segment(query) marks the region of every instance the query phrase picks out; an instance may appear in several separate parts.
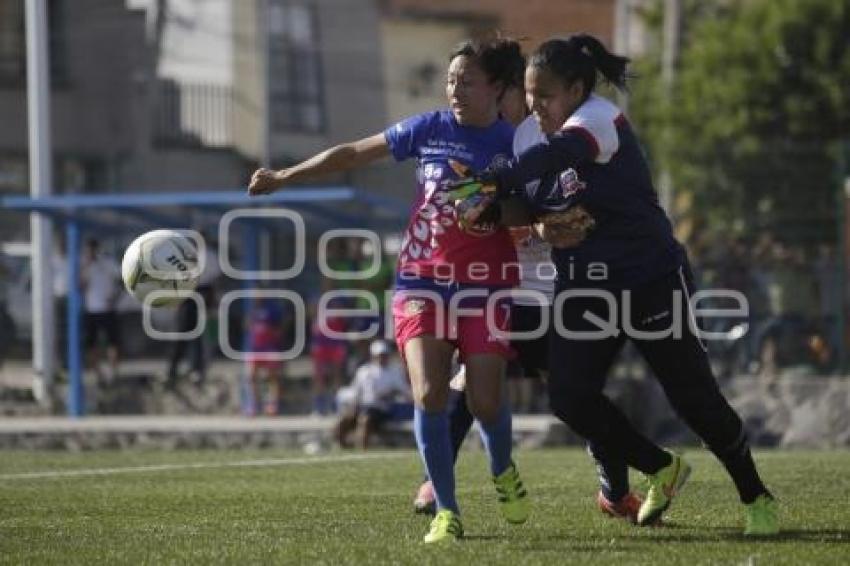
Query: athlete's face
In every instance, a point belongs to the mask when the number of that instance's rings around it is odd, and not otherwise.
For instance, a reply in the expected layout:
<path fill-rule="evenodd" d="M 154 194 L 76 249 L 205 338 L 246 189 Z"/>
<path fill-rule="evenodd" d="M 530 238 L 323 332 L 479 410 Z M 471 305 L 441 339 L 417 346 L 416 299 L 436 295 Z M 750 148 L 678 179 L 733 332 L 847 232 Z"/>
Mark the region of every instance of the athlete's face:
<path fill-rule="evenodd" d="M 526 69 L 525 79 L 526 95 L 526 102 L 545 135 L 550 135 L 560 130 L 567 119 L 581 103 L 583 96 L 583 84 L 579 81 L 568 84 L 546 68 L 531 66 Z"/>
<path fill-rule="evenodd" d="M 465 56 L 458 56 L 451 61 L 448 71 L 446 90 L 448 102 L 455 118 L 460 124 L 481 127 L 489 126 L 496 118 L 498 113 L 497 101 L 500 89 L 497 83 L 491 83 L 483 71 L 473 58 Z"/>

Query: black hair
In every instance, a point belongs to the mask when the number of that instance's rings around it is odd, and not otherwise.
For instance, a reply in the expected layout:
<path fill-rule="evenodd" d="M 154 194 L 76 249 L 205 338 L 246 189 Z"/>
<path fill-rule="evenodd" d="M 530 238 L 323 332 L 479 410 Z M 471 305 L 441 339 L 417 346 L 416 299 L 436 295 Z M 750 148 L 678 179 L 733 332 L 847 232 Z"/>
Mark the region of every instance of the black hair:
<path fill-rule="evenodd" d="M 570 84 L 577 80 L 581 80 L 585 88 L 584 95 L 589 96 L 596 86 L 597 74 L 601 75 L 606 81 L 622 91 L 626 90 L 626 68 L 630 59 L 609 52 L 599 40 L 589 34 L 577 34 L 566 38 L 550 39 L 540 45 L 530 58 L 528 66 L 542 68 L 554 73 L 565 83 Z"/>
<path fill-rule="evenodd" d="M 471 40 L 465 41 L 456 46 L 452 51 L 449 58 L 450 62 L 459 56 L 465 56 L 475 59 L 487 77 L 490 82 L 496 82 L 502 85 L 502 92 L 509 87 L 523 87 L 525 62 L 519 42 L 510 38 L 498 37 L 487 41 Z"/>

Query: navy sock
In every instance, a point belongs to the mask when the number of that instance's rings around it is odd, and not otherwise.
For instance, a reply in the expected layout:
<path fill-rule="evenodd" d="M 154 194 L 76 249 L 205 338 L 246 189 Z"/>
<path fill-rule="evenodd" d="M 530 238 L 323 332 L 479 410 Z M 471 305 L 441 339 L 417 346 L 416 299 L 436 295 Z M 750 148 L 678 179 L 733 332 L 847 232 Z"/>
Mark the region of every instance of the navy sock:
<path fill-rule="evenodd" d="M 481 437 L 489 457 L 491 472 L 494 477 L 502 474 L 511 464 L 512 440 L 512 419 L 510 410 L 506 402 L 501 408 L 496 419 L 489 423 L 483 423 L 479 422 Z"/>
<path fill-rule="evenodd" d="M 600 489 L 605 497 L 610 501 L 614 503 L 618 502 L 629 492 L 628 469 L 624 459 L 610 454 L 597 445 L 590 443 L 587 446 L 588 452 L 594 460 L 600 485 Z"/>
<path fill-rule="evenodd" d="M 742 429 L 736 444 L 724 450 L 712 450 L 721 461 L 732 479 L 735 485 L 742 503 L 747 504 L 752 503 L 761 494 L 771 495 L 762 482 L 753 460 L 746 434 Z"/>
<path fill-rule="evenodd" d="M 414 431 L 418 447 L 427 472 L 433 484 L 438 509 L 447 509 L 458 513 L 459 510 L 455 495 L 454 460 L 452 450 L 448 417 L 445 411 L 433 412 L 427 412 L 416 406 L 414 413 Z"/>

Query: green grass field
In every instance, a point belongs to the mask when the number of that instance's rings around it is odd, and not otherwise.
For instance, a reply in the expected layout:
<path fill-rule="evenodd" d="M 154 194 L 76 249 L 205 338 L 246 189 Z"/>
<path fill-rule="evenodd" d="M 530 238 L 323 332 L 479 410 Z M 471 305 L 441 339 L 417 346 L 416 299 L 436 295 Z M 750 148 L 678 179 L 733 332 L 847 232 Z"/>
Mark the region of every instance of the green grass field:
<path fill-rule="evenodd" d="M 410 499 L 420 477 L 417 457 L 412 451 L 371 453 L 364 459 L 345 453 L 310 458 L 293 452 L 136 452 L 60 453 L 0 452 L 0 564 L 133 563 L 202 563 L 447 564 L 692 564 L 850 564 L 850 452 L 763 452 L 756 455 L 768 483 L 782 502 L 783 536 L 769 541 L 751 541 L 740 536 L 742 513 L 731 484 L 720 466 L 705 451 L 695 450 L 688 455 L 695 468 L 691 481 L 669 512 L 664 528 L 638 528 L 600 515 L 594 506 L 595 480 L 592 466 L 582 450 L 520 451 L 516 457 L 534 502 L 534 513 L 528 524 L 514 528 L 500 521 L 483 454 L 477 451 L 463 452 L 459 465 L 459 496 L 468 537 L 463 542 L 440 548 L 425 547 L 419 542 L 427 527 L 427 519 L 412 514 Z M 36 475 L 32 472 L 64 472 L 56 475 Z"/>

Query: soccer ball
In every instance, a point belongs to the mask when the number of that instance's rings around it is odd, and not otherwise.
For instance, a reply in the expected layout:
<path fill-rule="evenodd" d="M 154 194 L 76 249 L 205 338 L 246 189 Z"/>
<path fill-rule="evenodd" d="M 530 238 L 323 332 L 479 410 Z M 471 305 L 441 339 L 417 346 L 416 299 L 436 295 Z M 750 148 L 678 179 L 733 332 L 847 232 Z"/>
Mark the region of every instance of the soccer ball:
<path fill-rule="evenodd" d="M 185 292 L 194 290 L 199 279 L 198 251 L 193 240 L 178 231 L 165 229 L 148 232 L 135 239 L 126 250 L 122 262 L 122 277 L 126 290 L 142 303 L 152 291 L 167 291 L 151 301 L 152 306 L 157 307 L 173 305 L 182 301 L 185 297 Z"/>

